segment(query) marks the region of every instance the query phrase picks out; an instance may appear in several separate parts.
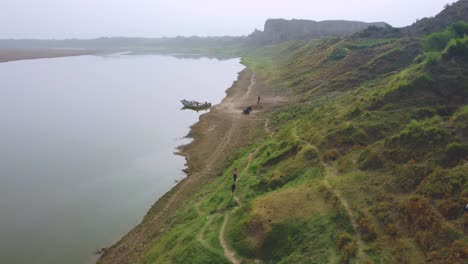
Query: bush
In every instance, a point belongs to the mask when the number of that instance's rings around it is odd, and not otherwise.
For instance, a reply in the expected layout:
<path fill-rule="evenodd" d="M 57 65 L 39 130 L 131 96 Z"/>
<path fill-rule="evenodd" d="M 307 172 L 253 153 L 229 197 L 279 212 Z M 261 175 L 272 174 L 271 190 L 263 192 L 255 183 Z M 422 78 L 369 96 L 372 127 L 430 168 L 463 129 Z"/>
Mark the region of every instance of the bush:
<path fill-rule="evenodd" d="M 444 50 L 451 39 L 456 37 L 455 33 L 451 30 L 443 30 L 445 31 L 433 33 L 425 37 L 423 45 L 425 50 L 431 52 L 436 51 L 440 51 Z"/>
<path fill-rule="evenodd" d="M 390 143 L 394 145 L 398 145 L 402 144 L 415 147 L 421 147 L 425 146 L 434 145 L 441 143 L 447 138 L 448 134 L 441 125 L 441 117 L 437 117 L 433 118 L 419 121 L 413 120 L 396 136 L 392 137 Z"/>
<path fill-rule="evenodd" d="M 429 202 L 429 200 L 421 196 L 414 195 L 409 199 L 402 202 L 400 208 L 400 216 L 404 223 L 407 224 L 410 229 L 416 232 L 418 231 L 430 229 L 435 230 L 439 230 L 440 226 L 440 220 L 437 214 L 434 213 Z"/>
<path fill-rule="evenodd" d="M 446 243 L 451 243 L 454 241 L 463 237 L 463 236 L 464 235 L 451 224 L 446 222 L 441 225 L 441 232 L 440 236 L 444 241 Z"/>
<path fill-rule="evenodd" d="M 454 24 L 444 31 L 433 33 L 425 37 L 423 45 L 426 51 L 440 51 L 444 50 L 451 41 L 457 38 L 464 38 L 468 33 L 468 23 L 460 21 Z"/>
<path fill-rule="evenodd" d="M 395 238 L 398 236 L 398 229 L 396 225 L 392 224 L 389 224 L 384 227 L 385 233 L 387 233 L 390 237 Z"/>
<path fill-rule="evenodd" d="M 450 27 L 451 31 L 454 32 L 457 37 L 461 38 L 468 34 L 468 23 L 461 21 L 458 22 L 454 24 Z"/>
<path fill-rule="evenodd" d="M 354 237 L 347 233 L 341 233 L 338 237 L 336 244 L 336 246 L 339 250 L 343 249 L 345 245 L 353 241 Z"/>
<path fill-rule="evenodd" d="M 358 161 L 359 169 L 366 170 L 377 170 L 383 168 L 384 164 L 384 163 L 378 154 L 370 150 L 366 150 L 359 156 Z"/>
<path fill-rule="evenodd" d="M 428 252 L 434 248 L 435 238 L 432 232 L 430 231 L 418 231 L 415 236 L 415 240 L 418 244 L 424 251 Z"/>
<path fill-rule="evenodd" d="M 341 263 L 349 263 L 349 262 L 352 257 L 356 256 L 357 250 L 357 244 L 355 240 L 350 234 L 346 233 L 341 233 L 338 237 L 336 244 L 336 246 L 341 253 Z"/>
<path fill-rule="evenodd" d="M 430 165 L 426 164 L 416 164 L 414 160 L 410 160 L 407 164 L 403 166 L 398 168 L 399 169 L 396 173 L 394 180 L 394 185 L 398 190 L 396 191 L 401 191 L 406 192 L 413 191 L 428 174 L 430 174 L 432 170 Z"/>
<path fill-rule="evenodd" d="M 314 164 L 318 163 L 320 161 L 320 157 L 318 151 L 313 148 L 311 148 L 304 151 L 303 156 L 306 161 L 310 161 Z"/>
<path fill-rule="evenodd" d="M 359 215 L 357 223 L 363 238 L 363 240 L 368 241 L 372 241 L 376 239 L 377 235 L 376 233 L 374 224 L 370 221 L 369 217 L 364 213 L 359 211 Z"/>
<path fill-rule="evenodd" d="M 434 170 L 418 188 L 418 192 L 436 199 L 453 196 L 459 194 L 463 189 L 466 183 L 466 169 L 464 172 L 462 169 L 453 171 L 446 171 L 439 167 Z"/>
<path fill-rule="evenodd" d="M 341 47 L 337 47 L 330 53 L 327 59 L 329 60 L 333 60 L 337 61 L 342 59 L 348 55 L 348 50 L 345 48 Z"/>
<path fill-rule="evenodd" d="M 323 156 L 324 161 L 328 162 L 337 160 L 339 157 L 340 156 L 338 151 L 336 150 L 338 149 L 332 149 L 327 151 L 326 151 Z"/>
<path fill-rule="evenodd" d="M 463 208 L 463 204 L 454 199 L 449 199 L 445 200 L 442 200 L 437 207 L 438 211 L 446 218 L 450 220 L 456 219 L 457 218 L 462 214 L 463 214 L 464 209 Z"/>
<path fill-rule="evenodd" d="M 447 58 L 459 57 L 464 58 L 468 58 L 468 36 L 461 39 L 452 39 L 448 44 L 446 48 L 443 53 L 444 57 Z"/>
<path fill-rule="evenodd" d="M 446 154 L 447 164 L 456 165 L 460 161 L 468 158 L 468 144 L 462 144 L 455 142 L 454 143 L 450 143 L 446 148 L 445 150 Z"/>

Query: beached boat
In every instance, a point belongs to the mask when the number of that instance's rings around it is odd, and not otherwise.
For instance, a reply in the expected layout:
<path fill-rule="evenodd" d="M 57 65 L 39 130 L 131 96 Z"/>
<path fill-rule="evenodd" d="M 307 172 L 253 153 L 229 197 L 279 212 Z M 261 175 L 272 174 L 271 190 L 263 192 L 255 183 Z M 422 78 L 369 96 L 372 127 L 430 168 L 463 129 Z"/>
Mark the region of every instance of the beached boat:
<path fill-rule="evenodd" d="M 192 109 L 203 109 L 210 108 L 212 104 L 207 102 L 203 103 L 195 101 L 193 101 L 181 100 L 181 102 L 184 106 L 184 107 Z"/>

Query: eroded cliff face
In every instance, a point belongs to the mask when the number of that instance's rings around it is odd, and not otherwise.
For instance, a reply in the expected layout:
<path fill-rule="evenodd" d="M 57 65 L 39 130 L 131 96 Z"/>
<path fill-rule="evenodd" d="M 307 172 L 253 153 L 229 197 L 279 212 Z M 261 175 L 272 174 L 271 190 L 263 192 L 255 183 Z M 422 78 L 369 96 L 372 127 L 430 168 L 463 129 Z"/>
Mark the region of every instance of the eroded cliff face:
<path fill-rule="evenodd" d="M 265 24 L 264 31 L 255 30 L 248 38 L 248 42 L 251 44 L 256 44 L 260 45 L 271 44 L 292 40 L 301 40 L 316 39 L 329 36 L 341 36 L 346 35 L 363 30 L 370 26 L 385 27 L 389 25 L 383 22 L 371 23 L 352 21 L 334 20 L 317 22 L 309 20 L 302 20 L 268 19 Z"/>

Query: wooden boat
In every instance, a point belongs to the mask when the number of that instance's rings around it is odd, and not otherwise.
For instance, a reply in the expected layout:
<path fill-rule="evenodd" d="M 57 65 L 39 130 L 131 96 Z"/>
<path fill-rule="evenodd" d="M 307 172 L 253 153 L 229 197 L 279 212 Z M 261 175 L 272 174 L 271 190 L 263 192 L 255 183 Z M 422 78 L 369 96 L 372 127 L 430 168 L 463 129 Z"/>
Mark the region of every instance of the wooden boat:
<path fill-rule="evenodd" d="M 181 100 L 181 102 L 184 106 L 185 107 L 191 109 L 203 109 L 210 108 L 212 104 L 207 102 L 203 103 L 195 101 L 193 101 Z"/>

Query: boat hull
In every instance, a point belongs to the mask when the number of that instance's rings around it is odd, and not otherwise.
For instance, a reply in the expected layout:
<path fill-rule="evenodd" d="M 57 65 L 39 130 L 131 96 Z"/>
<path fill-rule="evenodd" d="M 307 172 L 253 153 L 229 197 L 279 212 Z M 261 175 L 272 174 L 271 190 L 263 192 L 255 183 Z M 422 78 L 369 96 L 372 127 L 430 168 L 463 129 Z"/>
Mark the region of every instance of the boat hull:
<path fill-rule="evenodd" d="M 209 108 L 211 107 L 211 103 L 200 103 L 196 101 L 193 101 L 181 100 L 181 102 L 185 108 L 194 109 L 204 109 Z"/>

